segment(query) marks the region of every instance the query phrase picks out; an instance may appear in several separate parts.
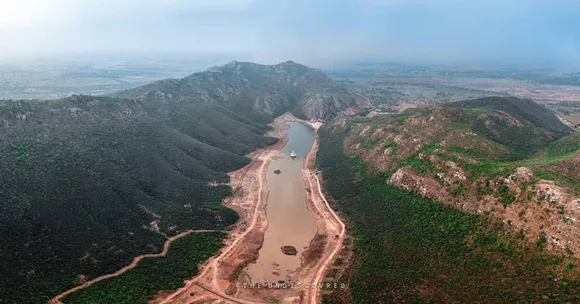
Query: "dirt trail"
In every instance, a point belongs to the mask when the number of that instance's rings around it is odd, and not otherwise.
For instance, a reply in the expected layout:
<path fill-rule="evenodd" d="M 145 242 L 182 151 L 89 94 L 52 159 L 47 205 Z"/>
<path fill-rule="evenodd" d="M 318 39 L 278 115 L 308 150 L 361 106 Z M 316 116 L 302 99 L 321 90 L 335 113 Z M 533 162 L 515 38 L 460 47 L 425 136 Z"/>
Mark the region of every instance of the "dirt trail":
<path fill-rule="evenodd" d="M 332 209 L 323 194 L 321 188 L 320 181 L 318 176 L 314 175 L 317 185 L 319 197 L 323 200 L 327 209 L 332 215 L 336 221 L 340 226 L 340 232 L 339 237 L 334 244 L 334 248 L 332 252 L 327 255 L 326 259 L 322 259 L 324 262 L 320 265 L 312 282 L 316 286 L 320 284 L 324 276 L 326 270 L 332 263 L 334 259 L 341 249 L 346 233 L 346 226 Z M 314 289 L 309 292 L 307 303 L 314 304 L 318 303 L 318 295 L 319 297 L 318 289 Z M 309 180 L 312 189 L 311 177 Z"/>
<path fill-rule="evenodd" d="M 319 140 L 317 132 L 318 126 L 312 126 L 315 130 L 315 141 L 311 150 L 306 160 L 306 165 L 304 170 L 304 176 L 311 190 L 311 199 L 315 208 L 318 212 L 314 214 L 315 218 L 324 223 L 326 233 L 330 236 L 338 234 L 338 238 L 329 237 L 322 256 L 316 264 L 310 269 L 304 280 L 309 281 L 316 286 L 321 284 L 327 269 L 333 262 L 337 255 L 343 247 L 343 243 L 346 235 L 346 226 L 340 218 L 331 207 L 324 195 L 318 174 L 319 173 L 316 169 L 315 160 L 319 147 Z M 316 288 L 305 289 L 304 299 L 303 303 L 315 304 L 320 303 L 319 299 L 320 289 Z M 313 184 L 313 178 L 317 181 Z"/>
<path fill-rule="evenodd" d="M 224 204 L 234 209 L 240 214 L 240 220 L 230 232 L 230 236 L 225 245 L 219 253 L 200 266 L 202 270 L 199 275 L 185 282 L 185 286 L 169 293 L 161 293 L 149 304 L 189 304 L 201 299 L 218 303 L 232 303 L 255 304 L 272 303 L 273 299 L 282 303 L 318 303 L 320 299 L 320 290 L 311 288 L 278 290 L 274 289 L 245 289 L 240 287 L 247 275 L 243 273 L 243 268 L 257 258 L 268 224 L 265 209 L 267 201 L 268 187 L 266 180 L 267 171 L 271 160 L 277 158 L 287 139 L 284 131 L 287 121 L 298 121 L 308 124 L 316 130 L 321 123 L 311 123 L 297 119 L 290 115 L 283 115 L 273 123 L 274 131 L 267 134 L 281 139 L 278 144 L 258 150 L 248 156 L 253 160 L 250 164 L 238 171 L 230 173 L 232 187 L 239 190 Z M 331 208 L 322 191 L 315 164 L 315 157 L 318 150 L 318 137 L 315 131 L 315 142 L 305 161 L 303 176 L 305 186 L 310 188 L 308 196 L 311 211 L 319 226 L 317 234 L 326 235 L 322 256 L 315 260 L 304 263 L 298 274 L 300 281 L 318 284 L 322 283 L 326 271 L 341 250 L 346 233 L 345 225 Z"/>
<path fill-rule="evenodd" d="M 259 209 L 262 205 L 263 196 L 259 194 L 263 193 L 264 181 L 263 174 L 258 174 L 261 176 L 258 180 L 259 187 L 258 190 L 258 200 L 254 208 L 253 213 L 252 221 L 249 227 L 233 242 L 230 247 L 225 250 L 220 257 L 225 257 L 229 255 L 240 241 L 255 227 L 257 221 Z M 214 259 L 212 264 L 213 272 L 213 286 L 216 290 L 220 290 L 220 285 L 219 287 L 217 283 L 218 273 L 217 274 L 218 267 L 219 257 Z M 268 166 L 273 155 L 272 153 L 266 153 L 265 157 L 261 166 L 259 172 L 266 172 Z"/>
<path fill-rule="evenodd" d="M 218 271 L 220 261 L 228 257 L 242 240 L 251 232 L 252 232 L 258 221 L 258 218 L 260 214 L 259 209 L 263 208 L 262 203 L 263 197 L 259 194 L 263 193 L 264 183 L 264 176 L 271 159 L 274 156 L 278 154 L 273 151 L 266 150 L 253 157 L 256 160 L 261 160 L 263 164 L 259 167 L 258 190 L 257 201 L 254 206 L 252 212 L 252 220 L 250 225 L 237 237 L 229 244 L 225 248 L 221 253 L 213 258 L 199 275 L 186 282 L 185 286 L 177 290 L 168 296 L 158 304 L 164 304 L 173 303 L 176 299 L 189 291 L 196 285 L 200 287 L 206 291 L 218 296 L 223 299 L 236 303 L 261 303 L 259 302 L 255 302 L 238 300 L 224 293 L 218 283 L 219 278 Z M 208 275 L 211 269 L 212 272 L 211 277 L 211 289 L 197 282 Z"/>
<path fill-rule="evenodd" d="M 61 300 L 68 295 L 79 290 L 87 287 L 101 281 L 111 278 L 116 277 L 137 266 L 139 262 L 144 258 L 151 258 L 164 257 L 167 253 L 172 242 L 178 239 L 193 233 L 216 232 L 225 232 L 222 230 L 188 230 L 176 235 L 171 237 L 166 240 L 163 247 L 163 251 L 161 253 L 153 254 L 145 254 L 135 257 L 132 262 L 128 265 L 124 267 L 113 273 L 104 275 L 96 278 L 85 283 L 68 290 L 56 296 L 50 300 L 50 304 L 63 304 Z"/>

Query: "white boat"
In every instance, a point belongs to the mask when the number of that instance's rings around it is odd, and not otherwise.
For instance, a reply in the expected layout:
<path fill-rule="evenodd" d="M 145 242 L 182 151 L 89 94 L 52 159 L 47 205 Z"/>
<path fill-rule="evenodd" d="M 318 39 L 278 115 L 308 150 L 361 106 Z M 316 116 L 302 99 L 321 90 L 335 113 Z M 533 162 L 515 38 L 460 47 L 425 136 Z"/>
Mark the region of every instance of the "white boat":
<path fill-rule="evenodd" d="M 295 152 L 293 150 L 290 155 L 291 158 L 295 158 L 297 156 Z"/>

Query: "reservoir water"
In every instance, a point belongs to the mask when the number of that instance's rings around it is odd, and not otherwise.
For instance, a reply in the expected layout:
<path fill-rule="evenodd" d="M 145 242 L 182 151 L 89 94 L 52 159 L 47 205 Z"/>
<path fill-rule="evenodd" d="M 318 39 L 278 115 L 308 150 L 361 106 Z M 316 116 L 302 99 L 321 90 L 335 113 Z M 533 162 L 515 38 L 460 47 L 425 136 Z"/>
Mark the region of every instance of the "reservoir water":
<path fill-rule="evenodd" d="M 288 282 L 292 281 L 292 277 L 301 264 L 300 258 L 317 231 L 317 224 L 307 208 L 305 185 L 302 178 L 302 172 L 305 157 L 309 152 L 314 142 L 313 130 L 304 124 L 292 122 L 287 130 L 288 140 L 282 151 L 284 157 L 271 161 L 267 176 L 267 184 L 269 191 L 266 210 L 268 221 L 268 228 L 265 234 L 263 245 L 259 252 L 259 257 L 257 261 L 245 268 L 253 283 L 274 283 L 282 280 Z M 297 255 L 286 255 L 281 251 L 281 246 L 294 246 L 297 250 Z M 292 159 L 289 154 L 293 151 L 297 154 L 296 158 Z M 273 172 L 280 169 L 279 175 Z"/>

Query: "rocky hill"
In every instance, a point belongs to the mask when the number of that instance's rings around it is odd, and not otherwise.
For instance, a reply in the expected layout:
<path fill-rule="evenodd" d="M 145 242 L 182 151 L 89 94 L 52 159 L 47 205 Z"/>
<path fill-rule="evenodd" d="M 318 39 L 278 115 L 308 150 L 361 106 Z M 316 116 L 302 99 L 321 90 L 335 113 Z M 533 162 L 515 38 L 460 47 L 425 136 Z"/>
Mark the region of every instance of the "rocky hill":
<path fill-rule="evenodd" d="M 452 104 L 448 107 L 436 107 L 413 111 L 398 115 L 384 116 L 367 122 L 353 123 L 350 133 L 345 142 L 345 149 L 348 155 L 357 156 L 374 165 L 377 170 L 390 173 L 389 182 L 403 189 L 415 191 L 422 195 L 457 207 L 468 212 L 491 215 L 510 224 L 515 231 L 523 230 L 530 240 L 537 240 L 544 232 L 548 237 L 549 248 L 580 252 L 580 227 L 575 222 L 580 219 L 580 203 L 579 182 L 572 182 L 579 173 L 577 161 L 580 154 L 579 138 L 550 111 L 530 101 L 511 98 L 485 98 Z M 558 172 L 547 177 L 554 169 Z M 555 148 L 566 145 L 567 149 Z"/>
<path fill-rule="evenodd" d="M 401 114 L 383 115 L 374 118 L 338 119 L 322 129 L 319 162 L 325 176 L 330 193 L 355 225 L 357 238 L 360 242 L 360 264 L 355 281 L 365 281 L 366 272 L 374 273 L 374 280 L 382 275 L 371 271 L 379 265 L 390 271 L 378 280 L 391 283 L 385 285 L 353 287 L 355 299 L 372 302 L 384 296 L 392 300 L 426 299 L 445 302 L 461 301 L 506 302 L 522 302 L 549 299 L 575 302 L 580 290 L 579 274 L 576 269 L 580 246 L 580 137 L 561 122 L 552 112 L 530 101 L 513 98 L 485 98 L 437 107 L 409 110 Z M 565 289 L 545 283 L 552 275 L 567 282 Z M 389 244 L 380 250 L 370 244 Z M 487 286 L 497 293 L 489 293 L 480 286 Z M 448 268 L 462 269 L 456 272 Z"/>
<path fill-rule="evenodd" d="M 332 80 L 322 72 L 290 61 L 274 65 L 262 65 L 253 63 L 233 61 L 223 66 L 211 68 L 206 71 L 196 73 L 184 78 L 164 80 L 134 89 L 121 92 L 114 95 L 120 97 L 153 100 L 168 100 L 175 99 L 198 103 L 216 102 L 231 110 L 247 114 L 253 119 L 265 120 L 291 110 L 296 116 L 308 119 L 323 119 L 334 117 L 337 113 L 352 108 L 358 109 L 370 106 L 370 101 L 368 97 L 350 91 Z"/>
<path fill-rule="evenodd" d="M 112 272 L 127 264 L 138 254 L 160 251 L 163 242 L 167 237 L 188 229 L 222 229 L 237 221 L 237 213 L 220 205 L 222 199 L 231 194 L 227 172 L 243 167 L 250 160 L 243 156 L 259 147 L 273 144 L 276 139 L 263 136 L 270 128 L 267 124 L 277 115 L 290 110 L 309 118 L 328 118 L 350 107 L 364 106 L 365 98 L 341 88 L 320 72 L 291 62 L 270 66 L 235 62 L 178 80 L 165 80 L 108 97 L 75 96 L 59 100 L 37 101 L 0 101 L 0 246 L 0 303 L 40 303 L 77 284 L 102 274 Z"/>

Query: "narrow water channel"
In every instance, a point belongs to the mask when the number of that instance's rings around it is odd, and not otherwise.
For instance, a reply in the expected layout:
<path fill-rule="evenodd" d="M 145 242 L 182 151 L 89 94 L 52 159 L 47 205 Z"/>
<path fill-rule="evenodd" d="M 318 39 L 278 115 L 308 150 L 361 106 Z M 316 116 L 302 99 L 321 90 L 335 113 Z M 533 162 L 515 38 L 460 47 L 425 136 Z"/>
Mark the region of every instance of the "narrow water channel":
<path fill-rule="evenodd" d="M 283 158 L 273 160 L 268 168 L 267 181 L 269 192 L 266 211 L 269 225 L 265 235 L 263 246 L 260 250 L 258 260 L 247 267 L 246 271 L 254 283 L 274 283 L 282 280 L 290 283 L 294 274 L 300 267 L 300 258 L 317 231 L 317 224 L 307 208 L 305 187 L 302 177 L 302 171 L 305 157 L 309 152 L 314 142 L 313 129 L 301 123 L 288 123 L 290 128 L 286 130 L 289 139 L 283 150 Z M 281 246 L 294 246 L 297 251 L 297 255 L 286 255 L 281 251 Z M 293 150 L 296 154 L 296 158 L 292 159 L 290 155 Z M 279 174 L 275 174 L 275 170 L 280 170 Z"/>

